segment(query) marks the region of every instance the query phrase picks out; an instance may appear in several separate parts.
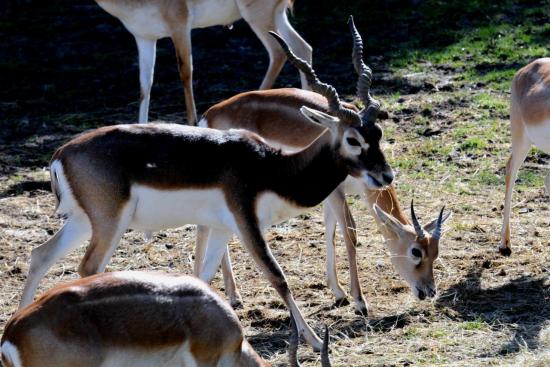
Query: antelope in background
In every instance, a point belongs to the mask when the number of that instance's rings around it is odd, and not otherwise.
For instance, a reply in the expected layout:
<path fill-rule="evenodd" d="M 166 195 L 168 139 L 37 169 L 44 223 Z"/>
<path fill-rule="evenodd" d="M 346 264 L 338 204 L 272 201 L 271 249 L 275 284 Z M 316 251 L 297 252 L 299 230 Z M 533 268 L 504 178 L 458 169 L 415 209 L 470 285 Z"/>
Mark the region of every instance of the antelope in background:
<path fill-rule="evenodd" d="M 317 79 L 309 64 L 292 56 L 295 64 L 308 76 L 308 84 L 327 98 L 330 115 L 307 107 L 302 107 L 302 113 L 312 121 L 328 128 L 305 148 L 293 153 L 286 153 L 267 145 L 259 135 L 243 130 L 224 131 L 172 124 L 149 124 L 119 125 L 100 128 L 79 136 L 57 150 L 50 165 L 52 189 L 58 201 L 57 212 L 67 217 L 66 223 L 51 239 L 32 251 L 28 276 L 20 305 L 25 306 L 31 302 L 39 282 L 49 268 L 59 259 L 91 236 L 91 241 L 79 268 L 79 275 L 86 276 L 103 271 L 125 231 L 130 228 L 146 232 L 192 224 L 210 227 L 209 245 L 201 257 L 200 278 L 208 282 L 214 277 L 227 249 L 227 242 L 235 233 L 286 304 L 296 322 L 299 331 L 310 345 L 319 351 L 322 343 L 305 321 L 293 297 L 283 272 L 262 235 L 271 225 L 282 222 L 319 204 L 349 175 L 356 177 L 373 189 L 383 188 L 393 181 L 393 173 L 380 148 L 382 130 L 375 122 L 379 105 L 375 102 L 359 114 L 343 106 L 335 89 Z"/>
<path fill-rule="evenodd" d="M 532 62 L 518 71 L 513 78 L 511 90 L 511 104 L 510 113 L 511 123 L 512 153 L 506 165 L 506 176 L 505 181 L 506 185 L 501 242 L 499 248 L 500 253 L 506 256 L 511 255 L 510 234 L 510 217 L 512 193 L 518 170 L 525 159 L 532 145 L 534 145 L 546 153 L 550 155 L 550 58 L 541 58 Z M 550 195 L 550 172 L 545 179 L 545 187 Z"/>
<path fill-rule="evenodd" d="M 268 34 L 270 30 L 276 31 L 284 37 L 300 57 L 311 63 L 312 49 L 293 28 L 287 18 L 287 10 L 292 4 L 293 0 L 123 0 L 96 0 L 99 6 L 122 22 L 125 27 L 135 38 L 138 47 L 141 95 L 139 115 L 139 123 L 148 122 L 148 116 L 151 88 L 153 80 L 156 52 L 156 40 L 170 36 L 175 47 L 180 77 L 183 84 L 188 125 L 196 125 L 197 116 L 193 93 L 192 75 L 191 29 L 202 28 L 218 25 L 229 25 L 242 18 L 248 23 L 269 53 L 269 67 L 259 89 L 267 89 L 271 87 L 279 74 L 285 62 L 285 54 Z M 302 87 L 307 87 L 302 74 Z"/>
<path fill-rule="evenodd" d="M 110 366 L 147 367 L 155 366 L 178 367 L 205 367 L 209 366 L 228 367 L 265 367 L 269 366 L 254 350 L 246 340 L 237 316 L 230 306 L 204 283 L 194 277 L 141 272 L 126 271 L 101 274 L 61 284 L 48 291 L 32 304 L 18 311 L 7 323 L 0 345 L 2 362 L 5 367 L 72 367 L 77 365 L 84 367 Z M 297 358 L 298 338 L 296 326 L 291 317 L 292 328 L 289 348 L 290 366 L 299 366 Z M 326 329 L 321 358 L 323 367 L 330 367 L 328 355 L 328 333 Z"/>
<path fill-rule="evenodd" d="M 442 224 L 450 217 L 451 211 L 444 216 L 442 208 L 439 217 L 422 227 L 415 215 L 413 204 L 411 202 L 411 214 L 412 222 L 408 220 L 400 205 L 395 188 L 391 185 L 381 190 L 373 190 L 361 180 L 352 176 L 348 177 L 324 202 L 324 214 L 326 230 L 327 264 L 327 283 L 335 295 L 337 304 L 347 304 L 347 297 L 339 282 L 336 270 L 335 247 L 334 241 L 336 222 L 340 226 L 348 254 L 351 283 L 351 292 L 357 312 L 367 314 L 367 304 L 362 293 L 357 271 L 356 252 L 357 240 L 355 222 L 345 199 L 345 194 L 359 194 L 365 196 L 367 206 L 375 218 L 391 253 L 391 260 L 398 273 L 406 280 L 415 296 L 422 299 L 436 295 L 436 287 L 433 276 L 433 262 L 437 257 Z M 212 107 L 204 114 L 199 125 L 223 130 L 241 128 L 257 133 L 271 145 L 287 150 L 293 151 L 307 146 L 324 132 L 324 128 L 312 122 L 301 114 L 299 110 L 302 105 L 325 112 L 329 111 L 327 99 L 317 93 L 296 89 L 286 88 L 273 90 L 242 93 Z M 372 77 L 372 71 L 363 61 L 363 41 L 350 16 L 349 24 L 353 39 L 353 65 L 359 77 L 357 85 L 357 93 L 366 108 L 359 114 L 365 114 L 368 107 L 380 105 L 369 93 Z M 241 304 L 240 296 L 236 288 L 228 252 L 222 263 L 226 291 L 232 305 L 237 308 Z M 205 246 L 208 228 L 199 228 L 197 243 L 197 251 Z M 293 62 L 292 54 L 285 49 L 288 53 L 289 60 Z M 197 275 L 200 269 L 194 268 Z M 349 104 L 348 108 L 356 108 Z"/>

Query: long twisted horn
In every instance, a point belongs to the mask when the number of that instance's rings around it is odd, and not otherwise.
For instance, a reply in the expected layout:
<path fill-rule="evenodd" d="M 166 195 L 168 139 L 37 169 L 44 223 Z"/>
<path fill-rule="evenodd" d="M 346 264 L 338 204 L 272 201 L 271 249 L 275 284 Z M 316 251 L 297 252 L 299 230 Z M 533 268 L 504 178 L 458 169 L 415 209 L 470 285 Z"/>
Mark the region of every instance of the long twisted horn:
<path fill-rule="evenodd" d="M 354 111 L 342 106 L 337 92 L 335 88 L 329 84 L 323 83 L 319 80 L 310 64 L 296 56 L 289 47 L 285 40 L 275 32 L 270 31 L 269 34 L 274 37 L 283 49 L 290 63 L 302 72 L 306 77 L 306 79 L 311 90 L 327 98 L 329 105 L 329 112 L 339 118 L 343 122 L 350 124 L 361 122 L 361 117 Z"/>
<path fill-rule="evenodd" d="M 300 367 L 297 356 L 299 337 L 298 330 L 296 324 L 292 315 L 290 316 L 291 324 L 291 332 L 289 337 L 289 341 L 288 354 L 290 367 Z"/>
<path fill-rule="evenodd" d="M 411 215 L 414 228 L 417 235 L 417 239 L 421 241 L 421 240 L 425 239 L 425 235 L 424 231 L 417 218 L 414 209 L 413 200 L 411 200 Z"/>
<path fill-rule="evenodd" d="M 363 62 L 363 41 L 354 23 L 353 16 L 350 16 L 348 22 L 353 40 L 353 44 L 352 59 L 355 70 L 359 76 L 357 84 L 357 94 L 364 104 L 364 110 L 360 112 L 360 114 L 364 123 L 374 123 L 380 110 L 380 103 L 370 95 L 370 88 L 372 81 L 372 70 Z"/>
<path fill-rule="evenodd" d="M 329 357 L 329 350 L 328 346 L 329 342 L 329 333 L 328 328 L 325 324 L 325 329 L 324 334 L 323 343 L 321 351 L 321 367 L 331 367 L 331 365 Z"/>
<path fill-rule="evenodd" d="M 443 221 L 443 215 L 445 207 L 446 206 L 443 206 L 439 214 L 436 224 L 435 228 L 432 233 L 432 238 L 439 240 L 441 236 L 441 229 Z"/>

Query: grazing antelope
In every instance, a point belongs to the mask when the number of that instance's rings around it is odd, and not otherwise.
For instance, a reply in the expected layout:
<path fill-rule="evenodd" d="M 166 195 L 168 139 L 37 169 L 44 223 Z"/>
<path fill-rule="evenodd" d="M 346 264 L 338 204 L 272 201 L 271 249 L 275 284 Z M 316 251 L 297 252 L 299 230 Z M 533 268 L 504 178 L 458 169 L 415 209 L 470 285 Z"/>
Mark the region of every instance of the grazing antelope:
<path fill-rule="evenodd" d="M 283 36 L 299 56 L 311 63 L 312 49 L 300 36 L 289 23 L 286 12 L 294 0 L 124 0 L 96 0 L 99 6 L 120 20 L 127 29 L 135 38 L 138 47 L 141 95 L 139 114 L 139 123 L 148 122 L 148 116 L 151 88 L 153 81 L 156 51 L 156 40 L 170 36 L 175 47 L 181 81 L 183 83 L 188 124 L 196 125 L 197 117 L 193 93 L 192 77 L 191 29 L 202 28 L 218 25 L 229 25 L 242 18 L 248 23 L 269 53 L 269 67 L 259 89 L 268 89 L 273 85 L 285 62 L 284 53 L 268 34 L 270 30 L 276 31 Z M 305 79 L 302 75 L 302 86 L 306 87 Z"/>
<path fill-rule="evenodd" d="M 2 363 L 6 367 L 53 367 L 146 366 L 202 367 L 213 366 L 224 367 L 269 366 L 254 350 L 243 336 L 243 331 L 236 314 L 228 304 L 224 301 L 203 282 L 193 277 L 141 272 L 124 271 L 100 274 L 62 284 L 48 291 L 32 304 L 18 311 L 8 322 L 0 343 Z M 293 328 L 290 339 L 289 354 L 291 366 L 298 366 L 297 355 L 298 339 L 296 327 L 292 321 Z M 325 333 L 322 355 L 323 366 L 330 366 L 328 359 L 328 334 Z"/>
<path fill-rule="evenodd" d="M 188 223 L 211 227 L 207 249 L 201 256 L 200 278 L 209 282 L 214 276 L 227 249 L 227 241 L 235 233 L 287 305 L 306 341 L 316 349 L 320 350 L 321 342 L 305 321 L 292 295 L 284 275 L 263 237 L 263 233 L 268 227 L 297 215 L 320 203 L 349 175 L 356 177 L 373 189 L 383 188 L 393 181 L 393 173 L 380 149 L 381 129 L 374 121 L 380 105 L 374 102 L 359 114 L 342 106 L 335 88 L 319 81 L 310 65 L 292 55 L 292 61 L 308 78 L 308 84 L 328 99 L 330 115 L 307 107 L 302 107 L 302 113 L 311 120 L 328 128 L 305 148 L 293 153 L 286 153 L 267 145 L 260 136 L 245 130 L 219 130 L 171 124 L 145 124 L 108 126 L 91 131 L 74 139 L 57 150 L 50 165 L 52 188 L 58 201 L 57 212 L 67 217 L 66 223 L 51 239 L 32 251 L 30 267 L 21 302 L 22 307 L 32 301 L 38 283 L 45 273 L 57 260 L 91 236 L 91 241 L 79 268 L 79 275 L 86 276 L 103 271 L 126 229 L 131 228 L 147 232 L 180 226 Z M 288 48 L 280 36 L 278 41 Z"/>
<path fill-rule="evenodd" d="M 511 90 L 511 106 L 510 110 L 512 145 L 512 153 L 506 165 L 506 185 L 501 242 L 499 248 L 500 253 L 506 256 L 511 255 L 510 236 L 510 217 L 512 193 L 518 170 L 525 159 L 532 145 L 534 145 L 546 153 L 550 155 L 550 58 L 541 58 L 532 62 L 518 71 L 513 78 Z M 545 179 L 545 187 L 550 195 L 550 172 Z"/>
<path fill-rule="evenodd" d="M 450 216 L 451 212 L 432 221 L 422 228 L 414 214 L 414 209 L 411 202 L 412 224 L 406 217 L 401 207 L 393 184 L 383 190 L 373 190 L 361 180 L 350 175 L 325 201 L 324 209 L 326 232 L 327 262 L 327 282 L 336 297 L 336 302 L 340 304 L 347 302 L 346 293 L 340 285 L 336 271 L 334 236 L 337 222 L 342 232 L 348 255 L 351 283 L 351 292 L 357 312 L 367 313 L 367 307 L 360 285 L 357 271 L 356 250 L 357 243 L 355 222 L 346 202 L 345 193 L 365 195 L 367 206 L 374 215 L 381 231 L 385 237 L 392 256 L 392 262 L 399 273 L 409 284 L 413 292 L 418 298 L 433 297 L 437 291 L 433 277 L 433 263 L 438 254 L 438 246 L 442 225 Z M 313 123 L 298 111 L 302 105 L 328 113 L 329 107 L 325 98 L 315 92 L 287 88 L 273 90 L 242 93 L 212 107 L 204 114 L 199 125 L 223 130 L 241 128 L 257 133 L 271 145 L 287 150 L 293 151 L 307 146 L 325 131 L 323 127 Z M 363 43 L 351 17 L 349 23 L 353 38 L 353 63 L 359 76 L 358 93 L 365 106 L 372 104 L 372 98 L 364 88 L 369 88 L 373 73 L 363 62 Z M 240 296 L 235 285 L 229 257 L 225 255 L 222 264 L 226 291 L 232 305 L 240 306 Z M 204 247 L 207 236 L 207 228 L 199 228 L 197 243 L 197 249 Z M 373 209 L 374 204 L 378 205 L 378 209 Z"/>

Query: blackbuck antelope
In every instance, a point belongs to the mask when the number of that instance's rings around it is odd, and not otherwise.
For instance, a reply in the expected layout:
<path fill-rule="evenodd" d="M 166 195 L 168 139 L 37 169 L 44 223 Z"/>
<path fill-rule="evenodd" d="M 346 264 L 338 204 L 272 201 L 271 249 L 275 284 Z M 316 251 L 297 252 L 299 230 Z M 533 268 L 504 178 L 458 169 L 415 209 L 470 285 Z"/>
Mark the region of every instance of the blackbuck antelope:
<path fill-rule="evenodd" d="M 335 88 L 319 81 L 308 63 L 293 57 L 293 62 L 308 76 L 308 84 L 328 99 L 329 114 L 306 107 L 301 110 L 307 118 L 328 128 L 305 148 L 293 153 L 286 153 L 267 145 L 260 136 L 245 130 L 219 130 L 171 124 L 151 124 L 119 125 L 100 128 L 75 138 L 56 151 L 50 166 L 52 189 L 58 200 L 57 212 L 67 217 L 66 223 L 51 239 L 32 251 L 30 269 L 21 302 L 22 307 L 31 302 L 39 282 L 49 268 L 66 253 L 80 245 L 91 235 L 91 241 L 79 268 L 79 274 L 84 276 L 103 271 L 126 229 L 131 228 L 147 232 L 180 226 L 188 223 L 210 227 L 207 250 L 196 260 L 201 262 L 200 278 L 209 282 L 214 276 L 227 249 L 227 241 L 236 233 L 248 251 L 287 305 L 306 341 L 317 350 L 321 347 L 321 341 L 305 321 L 292 295 L 284 275 L 263 237 L 263 232 L 270 226 L 288 219 L 320 203 L 349 175 L 356 177 L 373 189 L 383 188 L 393 180 L 393 173 L 380 148 L 382 130 L 375 122 L 379 104 L 374 102 L 359 114 L 342 106 Z"/>
<path fill-rule="evenodd" d="M 193 277 L 141 272 L 126 271 L 100 274 L 62 284 L 48 291 L 32 304 L 18 311 L 8 322 L 0 343 L 2 362 L 5 367 L 91 367 L 108 366 L 149 367 L 154 366 L 201 367 L 214 366 L 223 367 L 268 366 L 247 342 L 237 316 L 228 304 L 224 301 L 203 282 Z M 298 339 L 296 325 L 292 322 L 289 352 L 290 366 L 299 366 L 297 358 Z M 326 331 L 322 352 L 322 366 L 329 367 L 328 352 L 328 334 Z"/>
<path fill-rule="evenodd" d="M 170 36 L 175 47 L 180 77 L 183 84 L 188 125 L 196 125 L 197 117 L 193 93 L 192 79 L 191 29 L 202 28 L 218 25 L 229 25 L 242 18 L 248 23 L 269 53 L 269 67 L 259 89 L 268 89 L 273 85 L 285 62 L 284 53 L 277 44 L 268 34 L 270 30 L 279 32 L 291 45 L 298 55 L 311 63 L 312 49 L 300 36 L 289 23 L 286 10 L 292 5 L 293 0 L 138 0 L 96 0 L 99 6 L 121 21 L 126 28 L 135 38 L 138 47 L 141 96 L 139 115 L 139 123 L 148 122 L 148 116 L 151 88 L 153 80 L 156 52 L 156 40 Z M 302 75 L 302 87 L 306 86 L 304 77 Z"/>
<path fill-rule="evenodd" d="M 347 302 L 346 293 L 339 283 L 336 268 L 334 239 L 336 223 L 340 226 L 348 255 L 351 284 L 351 292 L 357 312 L 367 313 L 367 307 L 358 278 L 356 255 L 357 238 L 355 222 L 346 202 L 344 194 L 356 194 L 365 195 L 367 206 L 374 215 L 390 251 L 392 263 L 399 273 L 408 283 L 412 291 L 419 298 L 432 297 L 437 293 L 433 275 L 433 262 L 437 257 L 442 224 L 450 217 L 451 211 L 444 216 L 442 210 L 439 217 L 422 227 L 416 217 L 411 203 L 412 223 L 408 220 L 401 207 L 393 184 L 382 190 L 374 190 L 361 179 L 350 175 L 325 201 L 324 209 L 326 230 L 327 268 L 326 272 L 328 285 L 336 296 L 336 302 L 341 304 Z M 286 88 L 281 89 L 243 93 L 231 98 L 212 107 L 203 115 L 199 125 L 223 130 L 241 128 L 257 133 L 271 145 L 290 151 L 302 149 L 310 144 L 324 131 L 323 127 L 311 121 L 300 113 L 301 105 L 327 113 L 330 109 L 326 98 L 314 92 Z M 363 43 L 351 17 L 349 23 L 353 38 L 353 63 L 359 78 L 357 87 L 358 95 L 366 108 L 376 103 L 368 92 L 372 78 L 372 71 L 363 61 Z M 235 285 L 228 256 L 224 256 L 222 267 L 227 295 L 233 306 L 240 305 L 240 297 Z M 199 228 L 197 249 L 204 247 L 207 236 L 207 228 Z M 291 53 L 288 59 L 293 60 Z M 372 208 L 376 203 L 377 209 Z"/>
<path fill-rule="evenodd" d="M 506 185 L 501 242 L 499 248 L 500 253 L 506 256 L 511 255 L 510 234 L 510 217 L 512 193 L 518 170 L 524 161 L 532 145 L 534 145 L 546 153 L 550 155 L 550 58 L 542 58 L 536 60 L 519 70 L 513 78 L 511 90 L 511 104 L 510 113 L 511 123 L 512 153 L 506 165 L 506 176 L 505 181 Z M 545 179 L 545 187 L 550 195 L 550 172 Z"/>

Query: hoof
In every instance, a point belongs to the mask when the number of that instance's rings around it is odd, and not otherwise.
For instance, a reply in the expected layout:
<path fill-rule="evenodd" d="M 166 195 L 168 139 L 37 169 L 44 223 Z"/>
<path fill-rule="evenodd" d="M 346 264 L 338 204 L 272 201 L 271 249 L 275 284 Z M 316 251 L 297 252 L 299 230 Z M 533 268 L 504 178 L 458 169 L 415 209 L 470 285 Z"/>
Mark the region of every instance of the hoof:
<path fill-rule="evenodd" d="M 350 304 L 350 303 L 347 298 L 341 298 L 336 300 L 333 305 L 334 308 L 338 308 L 346 306 Z"/>
<path fill-rule="evenodd" d="M 501 248 L 499 246 L 499 251 L 501 255 L 508 257 L 510 256 L 512 252 L 510 248 L 509 247 Z"/>
<path fill-rule="evenodd" d="M 355 310 L 355 314 L 360 316 L 367 317 L 368 317 L 368 310 L 365 306 L 364 308 L 357 309 Z"/>
<path fill-rule="evenodd" d="M 231 307 L 235 310 L 242 309 L 244 308 L 242 301 L 239 299 L 230 302 Z"/>

